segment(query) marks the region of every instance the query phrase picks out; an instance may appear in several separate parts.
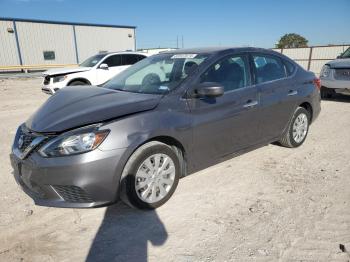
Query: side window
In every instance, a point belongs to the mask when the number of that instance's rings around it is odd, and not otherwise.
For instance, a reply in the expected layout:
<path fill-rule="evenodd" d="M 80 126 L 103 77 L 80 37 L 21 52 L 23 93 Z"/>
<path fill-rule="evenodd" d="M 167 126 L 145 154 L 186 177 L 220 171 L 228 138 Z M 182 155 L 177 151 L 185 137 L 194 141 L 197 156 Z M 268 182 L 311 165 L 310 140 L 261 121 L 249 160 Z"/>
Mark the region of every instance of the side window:
<path fill-rule="evenodd" d="M 258 84 L 286 77 L 286 72 L 283 64 L 280 58 L 273 56 L 266 55 L 260 54 L 262 55 L 253 55 L 254 63 L 254 65 L 256 69 L 256 79 Z"/>
<path fill-rule="evenodd" d="M 249 71 L 248 60 L 245 55 L 237 55 L 233 56 L 229 56 L 219 61 L 210 67 L 201 77 L 200 82 L 215 82 L 219 83 L 224 86 L 225 92 L 241 88 L 250 85 L 250 76 Z"/>
<path fill-rule="evenodd" d="M 146 58 L 146 56 L 140 55 L 136 55 L 137 59 L 137 61 L 139 61 L 145 58 Z"/>
<path fill-rule="evenodd" d="M 284 60 L 285 69 L 286 69 L 287 76 L 291 76 L 294 72 L 296 68 L 295 65 L 290 62 L 286 60 Z"/>
<path fill-rule="evenodd" d="M 125 65 L 130 65 L 134 64 L 140 60 L 139 57 L 139 55 L 129 54 L 124 54 L 126 55 L 122 55 L 122 64 Z"/>
<path fill-rule="evenodd" d="M 105 59 L 102 63 L 104 63 L 108 65 L 110 67 L 120 66 L 121 64 L 121 56 L 119 55 L 113 55 Z"/>

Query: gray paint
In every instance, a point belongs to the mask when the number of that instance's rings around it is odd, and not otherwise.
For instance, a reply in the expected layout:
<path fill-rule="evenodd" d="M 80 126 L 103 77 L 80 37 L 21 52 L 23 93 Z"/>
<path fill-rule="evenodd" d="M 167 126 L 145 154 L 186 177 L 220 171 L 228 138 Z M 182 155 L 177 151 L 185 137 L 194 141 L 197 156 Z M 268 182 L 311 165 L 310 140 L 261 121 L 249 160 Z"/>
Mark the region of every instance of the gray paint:
<path fill-rule="evenodd" d="M 279 140 L 282 135 L 296 108 L 303 103 L 308 103 L 312 108 L 312 121 L 316 118 L 320 111 L 320 95 L 313 83 L 315 75 L 306 71 L 293 62 L 297 68 L 294 74 L 288 78 L 271 81 L 263 84 L 253 83 L 250 87 L 238 89 L 216 98 L 194 98 L 190 95 L 197 85 L 201 74 L 218 60 L 228 55 L 241 53 L 262 52 L 291 61 L 284 56 L 275 52 L 261 49 L 243 48 L 217 48 L 213 49 L 196 49 L 177 51 L 173 53 L 212 53 L 211 57 L 201 64 L 195 74 L 188 78 L 176 89 L 167 95 L 162 96 L 131 93 L 121 93 L 105 89 L 76 87 L 60 91 L 49 99 L 26 124 L 38 132 L 63 131 L 72 129 L 95 122 L 102 123 L 101 130 L 108 129 L 110 133 L 98 149 L 87 153 L 71 156 L 51 158 L 43 158 L 35 151 L 26 159 L 20 160 L 13 149 L 11 156 L 12 164 L 15 170 L 15 176 L 24 189 L 34 200 L 37 204 L 52 206 L 75 207 L 85 207 L 98 206 L 113 203 L 118 199 L 120 178 L 126 162 L 133 152 L 141 145 L 150 140 L 166 137 L 178 142 L 184 148 L 187 170 L 181 175 L 186 175 L 221 161 L 229 156 Z M 46 185 L 74 185 L 83 188 L 95 201 L 90 203 L 65 203 L 54 190 Z M 31 179 L 37 184 L 42 185 L 45 197 L 33 196 L 33 184 L 25 183 L 26 179 Z M 259 99 L 256 108 L 247 108 L 243 106 L 253 99 Z M 17 132 L 13 148 L 18 148 L 19 132 Z M 20 179 L 18 170 L 19 166 L 26 166 Z M 297 91 L 297 95 L 292 97 L 288 95 L 292 91 Z"/>

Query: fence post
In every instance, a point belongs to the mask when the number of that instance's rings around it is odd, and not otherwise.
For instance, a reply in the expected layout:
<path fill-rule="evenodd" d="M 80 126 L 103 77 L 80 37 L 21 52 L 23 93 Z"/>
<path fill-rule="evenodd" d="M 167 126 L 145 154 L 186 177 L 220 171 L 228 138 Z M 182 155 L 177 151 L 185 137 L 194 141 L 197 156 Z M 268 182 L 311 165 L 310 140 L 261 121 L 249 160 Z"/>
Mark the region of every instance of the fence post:
<path fill-rule="evenodd" d="M 309 57 L 308 61 L 308 65 L 307 70 L 309 71 L 311 67 L 312 54 L 313 48 L 314 47 L 310 47 Z"/>

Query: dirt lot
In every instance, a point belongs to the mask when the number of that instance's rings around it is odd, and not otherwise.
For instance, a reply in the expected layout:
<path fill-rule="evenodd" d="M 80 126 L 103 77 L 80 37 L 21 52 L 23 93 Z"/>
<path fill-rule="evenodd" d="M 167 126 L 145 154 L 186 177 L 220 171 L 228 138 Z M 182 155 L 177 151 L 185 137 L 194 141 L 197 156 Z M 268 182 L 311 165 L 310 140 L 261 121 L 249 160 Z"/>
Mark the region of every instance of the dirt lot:
<path fill-rule="evenodd" d="M 109 208 L 89 209 L 63 209 L 38 207 L 19 189 L 13 178 L 8 156 L 16 128 L 21 123 L 49 97 L 40 91 L 40 79 L 15 80 L 0 80 L 0 261 L 189 261 L 350 261 L 350 98 L 341 98 L 330 101 L 323 101 L 321 115 L 312 126 L 306 143 L 298 149 L 288 149 L 273 145 L 267 146 L 209 168 L 181 180 L 176 192 L 168 203 L 154 212 L 144 212 L 133 210 L 120 203 Z M 346 248 L 343 253 L 340 243 Z"/>

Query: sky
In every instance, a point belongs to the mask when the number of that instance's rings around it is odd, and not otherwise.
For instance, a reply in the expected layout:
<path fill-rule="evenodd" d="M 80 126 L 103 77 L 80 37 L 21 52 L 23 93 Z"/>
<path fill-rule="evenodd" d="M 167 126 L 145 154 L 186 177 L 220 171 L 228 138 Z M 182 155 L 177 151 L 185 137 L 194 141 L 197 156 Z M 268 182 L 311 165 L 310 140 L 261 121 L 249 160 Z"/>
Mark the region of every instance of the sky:
<path fill-rule="evenodd" d="M 138 26 L 136 30 L 137 48 L 176 47 L 178 38 L 178 46 L 182 47 L 182 36 L 184 40 L 184 47 L 221 46 L 252 46 L 268 48 L 274 47 L 279 38 L 286 33 L 297 33 L 309 40 L 309 45 L 350 44 L 350 0 L 236 0 L 174 0 L 170 1 L 162 0 L 64 0 L 0 0 L 0 17 L 4 17 L 51 20 L 58 21 L 95 23 Z"/>

